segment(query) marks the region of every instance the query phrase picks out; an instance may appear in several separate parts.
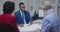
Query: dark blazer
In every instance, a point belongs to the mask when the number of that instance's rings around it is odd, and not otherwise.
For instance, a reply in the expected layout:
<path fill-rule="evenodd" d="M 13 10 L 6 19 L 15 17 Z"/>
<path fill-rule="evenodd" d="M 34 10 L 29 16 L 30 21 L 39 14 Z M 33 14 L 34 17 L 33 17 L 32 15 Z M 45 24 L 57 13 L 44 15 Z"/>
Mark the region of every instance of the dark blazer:
<path fill-rule="evenodd" d="M 23 18 L 22 17 L 20 11 L 16 11 L 18 12 L 15 12 L 14 16 L 15 14 L 17 21 L 16 23 L 19 24 L 24 24 Z M 24 11 L 26 23 L 29 23 L 29 21 L 33 21 L 32 20 L 28 11 Z"/>
<path fill-rule="evenodd" d="M 1 26 L 4 22 L 5 23 L 9 25 L 12 26 L 15 32 L 19 32 L 16 24 L 16 18 L 13 16 L 9 14 L 4 14 L 0 15 L 0 24 Z M 8 31 L 8 30 L 7 29 L 7 31 Z"/>

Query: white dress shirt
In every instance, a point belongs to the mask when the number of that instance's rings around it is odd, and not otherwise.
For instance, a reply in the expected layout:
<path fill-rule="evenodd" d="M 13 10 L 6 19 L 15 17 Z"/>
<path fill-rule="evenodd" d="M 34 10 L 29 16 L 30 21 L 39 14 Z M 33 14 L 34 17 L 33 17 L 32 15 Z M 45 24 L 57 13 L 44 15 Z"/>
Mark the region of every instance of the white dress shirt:
<path fill-rule="evenodd" d="M 25 15 L 24 16 L 24 24 L 26 24 Z M 23 14 L 21 10 L 20 11 L 22 17 L 23 15 Z"/>

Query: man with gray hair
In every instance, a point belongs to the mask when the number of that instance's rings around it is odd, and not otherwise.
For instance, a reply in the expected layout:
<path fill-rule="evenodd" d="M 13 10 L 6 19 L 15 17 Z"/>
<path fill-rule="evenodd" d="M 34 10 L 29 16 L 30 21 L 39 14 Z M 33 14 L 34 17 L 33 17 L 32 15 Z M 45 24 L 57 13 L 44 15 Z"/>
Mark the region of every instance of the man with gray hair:
<path fill-rule="evenodd" d="M 42 21 L 42 27 L 40 32 L 59 32 L 59 19 L 57 13 L 52 9 L 52 5 L 50 1 L 45 1 L 44 6 L 44 13 L 45 15 Z"/>

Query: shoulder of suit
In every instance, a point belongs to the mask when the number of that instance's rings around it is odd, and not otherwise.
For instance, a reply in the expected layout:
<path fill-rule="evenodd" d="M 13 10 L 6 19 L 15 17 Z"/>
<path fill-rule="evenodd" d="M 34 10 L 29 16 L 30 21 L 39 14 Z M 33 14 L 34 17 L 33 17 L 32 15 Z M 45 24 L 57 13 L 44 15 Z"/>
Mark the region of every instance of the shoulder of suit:
<path fill-rule="evenodd" d="M 29 14 L 29 11 L 25 11 L 26 14 Z"/>
<path fill-rule="evenodd" d="M 14 13 L 16 13 L 21 12 L 19 10 Z"/>
<path fill-rule="evenodd" d="M 29 11 L 24 11 L 27 12 L 29 13 Z"/>

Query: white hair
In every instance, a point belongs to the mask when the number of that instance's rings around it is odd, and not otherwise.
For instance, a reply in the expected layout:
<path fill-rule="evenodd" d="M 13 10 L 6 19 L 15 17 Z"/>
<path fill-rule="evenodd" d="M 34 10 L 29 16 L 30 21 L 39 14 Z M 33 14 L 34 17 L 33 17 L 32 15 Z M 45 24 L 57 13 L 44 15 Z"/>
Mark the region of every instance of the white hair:
<path fill-rule="evenodd" d="M 45 8 L 51 9 L 52 8 L 52 4 L 51 1 L 45 1 L 44 4 Z"/>

